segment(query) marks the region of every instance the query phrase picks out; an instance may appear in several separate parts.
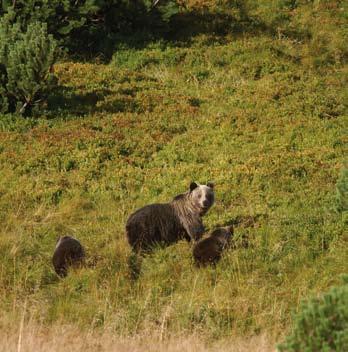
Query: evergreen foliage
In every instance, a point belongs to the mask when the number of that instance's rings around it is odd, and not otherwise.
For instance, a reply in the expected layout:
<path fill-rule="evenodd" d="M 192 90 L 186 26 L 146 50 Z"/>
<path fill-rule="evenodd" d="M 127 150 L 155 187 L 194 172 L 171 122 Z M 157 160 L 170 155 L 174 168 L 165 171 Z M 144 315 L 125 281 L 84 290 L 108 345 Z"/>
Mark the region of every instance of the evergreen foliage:
<path fill-rule="evenodd" d="M 288 336 L 285 343 L 279 346 L 280 351 L 296 352 L 325 351 L 323 352 L 336 351 L 348 351 L 348 281 L 345 277 L 345 283 L 339 287 L 334 287 L 320 298 L 316 299 L 312 299 L 302 304 L 299 313 L 295 316 L 294 328 L 292 334 Z"/>
<path fill-rule="evenodd" d="M 10 12 L 1 18 L 0 26 L 0 112 L 17 112 L 22 113 L 29 112 L 37 103 L 41 102 L 46 98 L 49 91 L 53 89 L 56 84 L 56 77 L 50 72 L 56 57 L 56 49 L 57 45 L 52 36 L 47 34 L 47 27 L 45 23 L 35 22 L 29 24 L 26 31 L 21 30 L 19 23 L 13 23 L 13 16 Z"/>
<path fill-rule="evenodd" d="M 110 46 L 117 35 L 124 34 L 128 36 L 146 32 L 157 33 L 164 30 L 171 17 L 178 12 L 178 6 L 175 0 L 160 0 L 155 7 L 151 0 L 113 0 L 105 1 L 95 0 L 81 1 L 65 0 L 61 1 L 55 0 L 17 0 L 12 7 L 9 1 L 5 1 L 0 10 L 0 14 L 13 11 L 15 15 L 15 20 L 20 22 L 23 27 L 34 21 L 46 22 L 48 26 L 48 33 L 52 34 L 62 45 L 72 51 L 96 53 L 100 51 L 111 50 Z"/>

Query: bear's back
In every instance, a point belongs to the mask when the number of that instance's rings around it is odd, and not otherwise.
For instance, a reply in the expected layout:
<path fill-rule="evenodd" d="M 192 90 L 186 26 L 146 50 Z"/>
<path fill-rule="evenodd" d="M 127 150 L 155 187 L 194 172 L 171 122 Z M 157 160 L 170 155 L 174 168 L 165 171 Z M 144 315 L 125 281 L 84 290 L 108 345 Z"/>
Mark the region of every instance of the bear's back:
<path fill-rule="evenodd" d="M 126 231 L 128 240 L 131 246 L 136 249 L 145 249 L 150 247 L 157 243 L 171 243 L 176 241 L 178 232 L 182 231 L 180 222 L 175 213 L 173 206 L 169 203 L 155 203 L 143 207 L 134 212 L 129 218 L 126 224 Z"/>
<path fill-rule="evenodd" d="M 223 244 L 218 238 L 210 236 L 200 241 L 194 246 L 193 253 L 194 258 L 196 265 L 205 265 L 218 262 L 217 261 L 221 258 L 221 254 L 223 250 Z"/>

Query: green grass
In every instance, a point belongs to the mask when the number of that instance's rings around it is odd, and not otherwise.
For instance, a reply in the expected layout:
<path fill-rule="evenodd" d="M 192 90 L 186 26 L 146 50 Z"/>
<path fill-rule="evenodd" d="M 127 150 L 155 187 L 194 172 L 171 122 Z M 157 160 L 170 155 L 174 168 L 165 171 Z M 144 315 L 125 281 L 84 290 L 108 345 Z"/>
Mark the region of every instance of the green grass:
<path fill-rule="evenodd" d="M 261 34 L 256 36 L 226 37 L 224 44 L 218 44 L 203 35 L 196 38 L 189 47 L 154 43 L 145 49 L 117 51 L 109 65 L 65 62 L 55 66 L 62 89 L 50 100 L 51 110 L 39 118 L 0 117 L 0 302 L 3 316 L 16 320 L 20 315 L 25 300 L 32 318 L 45 324 L 72 323 L 84 328 L 105 328 L 121 335 L 136 334 L 144 331 L 161 330 L 163 334 L 195 332 L 216 339 L 229 336 L 265 333 L 280 335 L 289 328 L 292 310 L 296 310 L 301 299 L 320 292 L 340 282 L 340 274 L 347 272 L 348 254 L 346 217 L 335 211 L 335 186 L 346 155 L 347 131 L 347 66 L 339 65 L 317 71 L 283 54 L 288 50 L 296 50 L 298 44 L 285 37 L 277 39 Z M 184 242 L 156 251 L 144 260 L 140 278 L 135 282 L 130 280 L 127 263 L 130 252 L 124 233 L 124 224 L 131 212 L 148 203 L 166 201 L 186 190 L 193 179 L 203 183 L 212 180 L 216 185 L 216 204 L 204 219 L 207 229 L 234 221 L 236 235 L 249 237 L 249 247 L 229 250 L 215 269 L 197 269 L 193 267 L 190 244 Z M 57 236 L 66 234 L 75 236 L 87 247 L 87 268 L 72 273 L 62 281 L 54 274 L 51 259 Z"/>

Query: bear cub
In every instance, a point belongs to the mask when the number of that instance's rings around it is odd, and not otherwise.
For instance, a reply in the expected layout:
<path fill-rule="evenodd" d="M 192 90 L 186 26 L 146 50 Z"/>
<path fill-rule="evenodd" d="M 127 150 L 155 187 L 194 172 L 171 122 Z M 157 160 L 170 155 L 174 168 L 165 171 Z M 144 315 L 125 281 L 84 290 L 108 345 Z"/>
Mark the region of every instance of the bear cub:
<path fill-rule="evenodd" d="M 196 266 L 205 266 L 209 264 L 215 265 L 221 258 L 222 254 L 225 249 L 229 247 L 231 240 L 233 236 L 233 226 L 227 226 L 225 227 L 219 227 L 212 231 L 208 237 L 200 241 L 194 246 L 193 251 L 193 255 Z"/>
<path fill-rule="evenodd" d="M 85 251 L 83 247 L 80 242 L 76 239 L 72 237 L 68 236 L 64 236 L 59 238 L 56 245 L 52 260 L 53 265 L 56 273 L 61 277 L 66 277 L 68 270 L 68 268 L 72 266 L 75 267 L 80 265 L 84 262 L 85 256 Z"/>

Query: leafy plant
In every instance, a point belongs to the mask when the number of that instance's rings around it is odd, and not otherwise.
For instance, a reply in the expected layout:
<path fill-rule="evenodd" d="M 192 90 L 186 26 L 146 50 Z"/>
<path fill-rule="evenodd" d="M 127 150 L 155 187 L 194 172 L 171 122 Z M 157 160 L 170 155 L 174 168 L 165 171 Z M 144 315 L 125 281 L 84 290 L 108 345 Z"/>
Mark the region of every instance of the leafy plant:
<path fill-rule="evenodd" d="M 121 0 L 103 1 L 95 0 L 83 1 L 65 0 L 61 1 L 55 0 L 18 0 L 14 2 L 5 1 L 0 9 L 0 13 L 7 13 L 12 11 L 15 15 L 15 20 L 21 23 L 21 27 L 26 27 L 29 23 L 38 21 L 47 23 L 49 33 L 53 35 L 63 46 L 73 52 L 95 53 L 101 51 L 110 51 L 117 35 L 141 33 L 146 32 L 155 34 L 161 31 L 169 21 L 178 11 L 178 6 L 175 0 L 168 0 L 160 1 L 154 6 L 152 0 Z"/>
<path fill-rule="evenodd" d="M 348 279 L 344 284 L 338 287 L 334 287 L 326 293 L 320 298 L 315 298 L 301 304 L 299 312 L 295 318 L 292 334 L 287 337 L 285 342 L 278 347 L 280 351 L 298 352 L 309 351 L 348 351 Z"/>
<path fill-rule="evenodd" d="M 32 107 L 45 99 L 50 91 L 55 87 L 57 81 L 54 75 L 50 72 L 53 64 L 56 59 L 56 52 L 57 45 L 52 36 L 47 34 L 47 27 L 45 23 L 38 22 L 29 24 L 26 31 L 22 31 L 18 23 L 12 24 L 12 18 L 11 14 L 7 14 L 0 20 L 0 81 L 1 85 L 0 92 L 0 110 L 3 112 L 12 112 L 16 111 L 22 113 L 29 111 Z"/>

